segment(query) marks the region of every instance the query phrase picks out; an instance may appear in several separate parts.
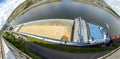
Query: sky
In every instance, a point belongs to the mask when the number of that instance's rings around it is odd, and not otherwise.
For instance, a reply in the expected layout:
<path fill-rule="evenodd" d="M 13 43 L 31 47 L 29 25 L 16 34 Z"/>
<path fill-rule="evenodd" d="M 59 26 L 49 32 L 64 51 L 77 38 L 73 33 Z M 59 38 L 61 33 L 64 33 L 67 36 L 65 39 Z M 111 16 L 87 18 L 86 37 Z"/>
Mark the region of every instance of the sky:
<path fill-rule="evenodd" d="M 6 0 L 0 0 L 0 3 L 4 2 Z"/>
<path fill-rule="evenodd" d="M 1 29 L 6 22 L 11 13 L 18 7 L 16 6 L 18 6 L 26 0 L 0 0 L 0 31 Z"/>

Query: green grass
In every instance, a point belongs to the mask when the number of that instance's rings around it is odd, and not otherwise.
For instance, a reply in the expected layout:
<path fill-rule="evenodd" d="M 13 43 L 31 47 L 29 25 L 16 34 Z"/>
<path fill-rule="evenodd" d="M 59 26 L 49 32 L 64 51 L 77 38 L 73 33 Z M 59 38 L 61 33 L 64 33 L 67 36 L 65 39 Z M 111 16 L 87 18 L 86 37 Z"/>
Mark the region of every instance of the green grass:
<path fill-rule="evenodd" d="M 55 44 L 41 40 L 35 38 L 29 37 L 27 37 L 28 40 L 41 46 L 53 49 L 63 51 L 74 53 L 90 53 L 101 52 L 105 51 L 112 50 L 118 47 L 119 46 L 106 47 L 107 48 L 101 47 L 81 47 L 67 46 L 63 45 Z"/>
<path fill-rule="evenodd" d="M 73 1 L 80 2 L 94 2 L 96 0 L 75 0 Z"/>
<path fill-rule="evenodd" d="M 76 2 L 81 2 L 91 4 L 96 0 L 72 0 Z"/>
<path fill-rule="evenodd" d="M 62 0 L 60 0 L 48 0 L 48 2 L 58 2 Z"/>
<path fill-rule="evenodd" d="M 3 37 L 8 41 L 14 45 L 16 47 L 22 51 L 27 54 L 34 59 L 41 59 L 43 58 L 38 55 L 32 52 L 29 48 L 25 43 L 24 41 L 19 39 L 15 39 L 14 36 L 13 36 L 10 34 L 6 32 L 6 33 L 3 34 Z"/>

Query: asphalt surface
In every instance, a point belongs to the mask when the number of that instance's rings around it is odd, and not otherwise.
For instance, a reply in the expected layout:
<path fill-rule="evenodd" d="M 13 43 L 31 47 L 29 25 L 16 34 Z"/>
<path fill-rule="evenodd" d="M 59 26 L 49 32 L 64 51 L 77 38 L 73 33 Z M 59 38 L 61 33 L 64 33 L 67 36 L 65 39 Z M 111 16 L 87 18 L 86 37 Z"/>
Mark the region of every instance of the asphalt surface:
<path fill-rule="evenodd" d="M 51 49 L 44 47 L 41 46 L 31 42 L 27 41 L 26 42 L 26 43 L 32 51 L 38 54 L 39 55 L 43 56 L 44 59 L 97 59 L 97 58 L 102 56 L 110 52 L 110 51 L 103 52 L 95 53 L 72 53 L 60 51 L 52 49 Z"/>

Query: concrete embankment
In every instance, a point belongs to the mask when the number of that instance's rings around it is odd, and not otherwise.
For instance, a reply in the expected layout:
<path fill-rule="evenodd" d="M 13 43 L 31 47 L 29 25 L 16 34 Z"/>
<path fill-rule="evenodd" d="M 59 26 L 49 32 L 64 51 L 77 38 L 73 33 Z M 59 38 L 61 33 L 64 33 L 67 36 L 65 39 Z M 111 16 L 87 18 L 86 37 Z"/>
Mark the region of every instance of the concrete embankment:
<path fill-rule="evenodd" d="M 3 53 L 3 57 L 1 58 L 5 59 L 3 58 L 8 59 L 33 59 L 18 49 L 8 42 L 3 38 L 1 38 L 2 40 L 3 51 L 2 49 Z"/>
<path fill-rule="evenodd" d="M 15 55 L 14 55 L 5 42 L 3 38 L 2 37 L 2 42 L 4 53 L 4 55 L 5 59 L 16 59 Z"/>

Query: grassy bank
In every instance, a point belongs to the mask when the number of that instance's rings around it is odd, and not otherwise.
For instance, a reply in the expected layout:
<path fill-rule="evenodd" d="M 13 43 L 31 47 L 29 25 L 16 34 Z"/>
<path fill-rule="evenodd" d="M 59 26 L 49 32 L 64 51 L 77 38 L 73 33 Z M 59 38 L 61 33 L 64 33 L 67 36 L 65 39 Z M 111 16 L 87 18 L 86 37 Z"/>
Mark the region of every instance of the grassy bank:
<path fill-rule="evenodd" d="M 26 0 L 26 1 L 19 5 L 13 12 L 8 19 L 8 22 L 10 22 L 21 12 L 33 4 L 37 3 L 38 2 L 42 0 Z"/>
<path fill-rule="evenodd" d="M 15 39 L 14 36 L 13 36 L 10 34 L 6 32 L 6 33 L 3 34 L 3 37 L 8 41 L 14 45 L 16 47 L 28 55 L 34 59 L 42 59 L 40 56 L 32 52 L 29 48 L 25 43 L 24 41 L 19 39 Z"/>
<path fill-rule="evenodd" d="M 90 53 L 101 52 L 105 51 L 112 50 L 118 47 L 119 46 L 106 47 L 107 48 L 101 47 L 79 47 L 67 46 L 63 45 L 55 44 L 41 40 L 35 38 L 27 37 L 28 40 L 37 44 L 41 46 L 42 46 L 53 49 L 63 51 L 75 53 Z"/>
<path fill-rule="evenodd" d="M 32 5 L 38 2 L 43 1 L 41 0 L 26 0 L 26 1 L 19 5 L 13 12 L 8 19 L 8 23 L 9 23 L 18 15 L 23 11 Z M 29 9 L 27 10 L 29 10 L 37 6 L 49 3 L 61 1 L 59 0 L 49 0 L 45 2 L 34 6 Z M 24 14 L 24 13 L 23 12 L 23 14 Z"/>
<path fill-rule="evenodd" d="M 96 0 L 73 0 L 76 2 L 81 2 L 91 4 Z"/>
<path fill-rule="evenodd" d="M 119 20 L 120 16 L 112 9 L 111 8 L 111 7 L 107 5 L 106 4 L 104 1 L 105 0 L 99 0 L 101 1 L 95 0 L 72 0 L 76 2 L 81 2 L 93 5 L 105 10 L 112 14 L 114 16 L 118 18 Z M 97 3 L 94 3 L 95 2 Z"/>
<path fill-rule="evenodd" d="M 48 2 L 57 2 L 61 0 L 59 0 L 48 0 Z"/>
<path fill-rule="evenodd" d="M 40 4 L 38 4 L 30 8 L 29 10 L 33 8 L 41 5 L 50 3 L 62 1 L 60 0 L 49 0 Z"/>

